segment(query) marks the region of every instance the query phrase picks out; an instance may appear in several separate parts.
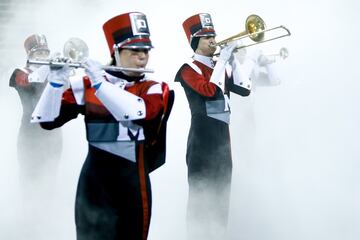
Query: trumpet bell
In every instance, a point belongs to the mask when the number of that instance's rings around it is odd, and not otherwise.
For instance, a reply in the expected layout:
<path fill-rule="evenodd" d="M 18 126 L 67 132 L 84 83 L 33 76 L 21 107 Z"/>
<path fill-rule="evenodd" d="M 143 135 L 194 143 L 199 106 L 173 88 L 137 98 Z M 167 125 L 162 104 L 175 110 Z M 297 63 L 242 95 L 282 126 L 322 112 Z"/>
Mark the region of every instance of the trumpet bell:
<path fill-rule="evenodd" d="M 66 41 L 64 45 L 63 52 L 64 57 L 65 57 L 69 58 L 75 62 L 79 62 L 85 59 L 89 56 L 89 49 L 87 45 L 82 39 L 78 38 L 70 38 L 70 39 Z"/>
<path fill-rule="evenodd" d="M 248 35 L 249 33 L 249 38 L 256 42 L 259 42 L 263 40 L 265 35 L 263 31 L 266 29 L 266 26 L 264 21 L 260 16 L 253 14 L 249 16 L 248 16 L 245 23 L 245 28 Z"/>
<path fill-rule="evenodd" d="M 283 59 L 287 58 L 289 56 L 289 52 L 287 48 L 283 47 L 284 48 L 281 48 L 279 52 L 279 56 Z"/>

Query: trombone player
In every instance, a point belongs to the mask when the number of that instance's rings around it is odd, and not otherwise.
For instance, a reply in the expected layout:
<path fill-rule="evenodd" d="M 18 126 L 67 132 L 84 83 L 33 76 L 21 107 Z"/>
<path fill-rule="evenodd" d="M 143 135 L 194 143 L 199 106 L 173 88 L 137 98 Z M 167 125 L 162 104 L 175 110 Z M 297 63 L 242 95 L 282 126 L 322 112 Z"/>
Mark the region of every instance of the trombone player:
<path fill-rule="evenodd" d="M 171 109 L 173 98 L 167 84 L 154 81 L 142 72 L 133 70 L 146 68 L 149 57 L 149 52 L 153 47 L 150 37 L 150 33 L 146 16 L 139 12 L 129 12 L 113 17 L 103 24 L 103 28 L 108 45 L 113 65 L 122 67 L 120 71 L 104 70 L 101 64 L 88 58 L 83 64 L 87 75 L 76 84 L 64 92 L 64 86 L 68 84 L 69 74 L 69 65 L 67 64 L 60 68 L 52 70 L 48 78 L 50 82 L 45 90 L 33 114 L 32 122 L 39 122 L 44 129 L 54 129 L 75 118 L 80 114 L 84 115 L 88 145 L 88 153 L 80 174 L 75 201 L 75 217 L 77 240 L 116 240 L 120 239 L 147 240 L 151 214 L 151 187 L 149 173 L 163 164 L 165 160 L 166 121 Z"/>
<path fill-rule="evenodd" d="M 248 59 L 241 66 L 233 52 L 242 44 L 238 41 L 228 42 L 221 50 L 219 56 L 215 62 L 214 56 L 216 49 L 216 43 L 215 38 L 216 34 L 210 14 L 206 13 L 199 13 L 190 17 L 183 22 L 183 27 L 189 43 L 194 52 L 191 59 L 180 67 L 175 77 L 175 81 L 181 84 L 185 92 L 191 112 L 191 124 L 188 136 L 186 159 L 188 174 L 189 191 L 187 209 L 187 234 L 189 240 L 207 240 L 224 239 L 227 225 L 229 206 L 232 171 L 232 160 L 229 128 L 230 118 L 230 92 L 246 97 L 250 94 L 252 85 L 249 76 L 255 63 Z"/>

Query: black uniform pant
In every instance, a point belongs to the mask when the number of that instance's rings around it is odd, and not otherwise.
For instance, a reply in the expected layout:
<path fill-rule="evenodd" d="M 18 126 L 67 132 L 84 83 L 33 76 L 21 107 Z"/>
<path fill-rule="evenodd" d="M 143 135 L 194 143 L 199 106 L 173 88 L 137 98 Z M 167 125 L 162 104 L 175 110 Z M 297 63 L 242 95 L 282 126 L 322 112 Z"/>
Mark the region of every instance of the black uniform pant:
<path fill-rule="evenodd" d="M 187 227 L 189 240 L 213 240 L 224 239 L 227 226 L 229 208 L 232 172 L 232 164 L 230 140 L 228 125 L 216 120 L 207 118 L 193 122 L 189 134 L 186 161 L 187 159 L 189 191 L 187 214 Z"/>
<path fill-rule="evenodd" d="M 120 157 L 90 146 L 88 155 L 82 169 L 78 185 L 75 208 L 75 215 L 77 236 L 77 240 L 143 240 L 147 239 L 151 213 L 151 187 L 144 161 L 142 144 L 137 149 L 137 162 L 135 163 Z"/>

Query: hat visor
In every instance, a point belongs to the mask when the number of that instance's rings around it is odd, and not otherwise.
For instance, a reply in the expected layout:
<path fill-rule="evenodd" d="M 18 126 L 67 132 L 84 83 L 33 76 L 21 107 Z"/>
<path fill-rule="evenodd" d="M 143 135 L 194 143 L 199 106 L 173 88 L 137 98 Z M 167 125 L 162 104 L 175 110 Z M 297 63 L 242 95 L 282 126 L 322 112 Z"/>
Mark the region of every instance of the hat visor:
<path fill-rule="evenodd" d="M 212 36 L 216 36 L 216 34 L 214 30 L 215 29 L 202 29 L 202 30 L 196 33 L 195 33 L 193 37 L 199 37 Z"/>
<path fill-rule="evenodd" d="M 129 49 L 149 49 L 153 48 L 152 44 L 150 43 L 143 43 L 139 42 L 137 43 L 125 44 L 121 46 L 120 47 L 120 48 Z"/>
<path fill-rule="evenodd" d="M 153 46 L 150 39 L 148 38 L 135 38 L 137 39 L 132 39 L 123 43 L 124 44 L 118 44 L 119 49 L 120 48 L 133 49 L 149 49 L 153 48 Z"/>

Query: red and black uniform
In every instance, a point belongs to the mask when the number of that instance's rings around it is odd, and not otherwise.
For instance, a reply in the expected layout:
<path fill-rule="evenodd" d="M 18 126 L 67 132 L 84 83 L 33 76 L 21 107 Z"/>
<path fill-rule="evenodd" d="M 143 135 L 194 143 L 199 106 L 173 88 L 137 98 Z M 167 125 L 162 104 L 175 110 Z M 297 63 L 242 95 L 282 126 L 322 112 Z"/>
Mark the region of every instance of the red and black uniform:
<path fill-rule="evenodd" d="M 195 229 L 195 231 L 199 231 L 197 236 L 206 236 L 207 233 L 200 231 L 210 231 L 212 224 L 225 227 L 227 223 L 232 167 L 231 149 L 229 129 L 229 122 L 230 110 L 228 104 L 230 91 L 236 91 L 236 93 L 246 96 L 251 92 L 248 89 L 237 87 L 232 83 L 232 78 L 225 77 L 225 88 L 224 92 L 215 84 L 209 82 L 213 69 L 205 64 L 198 61 L 194 61 L 190 64 L 184 64 L 177 73 L 175 81 L 180 82 L 185 92 L 191 112 L 191 124 L 188 136 L 186 158 L 188 170 L 189 193 L 188 206 L 188 225 L 190 229 L 199 224 L 207 227 Z"/>
<path fill-rule="evenodd" d="M 54 121 L 40 124 L 45 128 L 50 129 L 60 126 L 82 113 L 85 117 L 86 133 L 89 144 L 89 151 L 85 162 L 82 168 L 77 189 L 75 210 L 77 234 L 77 240 L 116 240 L 120 239 L 143 240 L 147 238 L 151 213 L 151 188 L 149 176 L 149 172 L 163 163 L 165 158 L 165 148 L 164 139 L 160 139 L 157 131 L 153 131 L 160 124 L 166 105 L 167 96 L 163 95 L 168 92 L 163 84 L 163 93 L 148 94 L 148 90 L 158 82 L 146 80 L 142 77 L 130 77 L 118 72 L 110 72 L 106 75 L 111 77 L 113 83 L 122 82 L 127 85 L 123 89 L 140 97 L 144 100 L 146 109 L 146 117 L 140 120 L 130 121 L 117 121 L 95 95 L 96 89 L 92 87 L 88 78 L 84 77 L 84 104 L 77 104 L 72 90 L 70 89 L 64 92 L 59 116 Z M 154 144 L 157 141 L 161 142 L 161 146 Z"/>
<path fill-rule="evenodd" d="M 19 69 L 15 69 L 9 81 L 9 86 L 14 88 L 17 91 L 21 101 L 23 113 L 17 140 L 17 151 L 20 168 L 20 176 L 25 182 L 30 181 L 35 181 L 45 175 L 53 175 L 61 156 L 62 146 L 62 135 L 60 129 L 50 132 L 44 130 L 37 124 L 30 123 L 31 115 L 46 85 L 46 82 L 29 82 L 28 76 L 33 71 L 29 68 L 23 68 Z"/>

